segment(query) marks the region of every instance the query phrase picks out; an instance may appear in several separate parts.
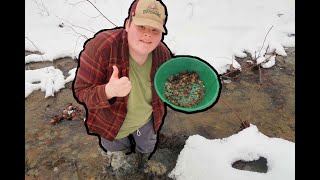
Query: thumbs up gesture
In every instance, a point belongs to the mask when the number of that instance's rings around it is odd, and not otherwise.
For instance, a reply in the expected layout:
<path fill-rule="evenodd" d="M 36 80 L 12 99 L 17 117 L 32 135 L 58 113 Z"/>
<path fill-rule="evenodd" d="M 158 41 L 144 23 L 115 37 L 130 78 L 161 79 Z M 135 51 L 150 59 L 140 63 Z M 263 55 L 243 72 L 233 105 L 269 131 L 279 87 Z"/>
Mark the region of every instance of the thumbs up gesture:
<path fill-rule="evenodd" d="M 121 77 L 119 80 L 118 73 L 118 68 L 115 66 L 113 66 L 113 72 L 109 80 L 105 87 L 105 91 L 107 96 L 107 99 L 110 99 L 114 97 L 123 97 L 129 94 L 129 93 L 131 89 L 131 83 L 128 78 L 129 77 Z"/>

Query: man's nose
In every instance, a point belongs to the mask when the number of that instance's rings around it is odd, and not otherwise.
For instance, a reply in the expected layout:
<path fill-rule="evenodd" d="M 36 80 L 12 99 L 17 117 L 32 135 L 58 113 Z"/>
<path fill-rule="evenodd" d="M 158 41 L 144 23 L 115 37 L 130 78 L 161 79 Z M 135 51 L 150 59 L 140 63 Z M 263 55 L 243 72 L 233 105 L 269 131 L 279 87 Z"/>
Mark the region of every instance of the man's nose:
<path fill-rule="evenodd" d="M 151 37 L 151 30 L 147 29 L 144 31 L 144 36 L 149 37 Z"/>

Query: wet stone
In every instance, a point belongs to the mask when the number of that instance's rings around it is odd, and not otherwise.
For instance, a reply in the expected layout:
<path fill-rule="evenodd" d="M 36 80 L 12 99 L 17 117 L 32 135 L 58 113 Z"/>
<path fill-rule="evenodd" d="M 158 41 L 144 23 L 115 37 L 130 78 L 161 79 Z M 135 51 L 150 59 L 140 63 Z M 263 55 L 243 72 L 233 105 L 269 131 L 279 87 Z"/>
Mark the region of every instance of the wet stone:
<path fill-rule="evenodd" d="M 164 175 L 167 171 L 167 167 L 164 165 L 162 163 L 151 160 L 149 161 L 148 161 L 145 170 L 144 168 L 144 172 L 150 174 L 158 176 L 159 175 Z"/>
<path fill-rule="evenodd" d="M 85 160 L 89 158 L 90 158 L 87 152 L 79 152 L 78 154 L 78 158 L 81 160 Z"/>
<path fill-rule="evenodd" d="M 232 90 L 236 89 L 236 84 L 234 83 L 229 83 L 231 84 L 227 84 L 226 87 L 228 90 Z"/>
<path fill-rule="evenodd" d="M 29 149 L 29 150 L 26 154 L 26 160 L 29 165 L 30 168 L 32 168 L 36 166 L 38 162 L 38 159 L 40 152 L 41 154 L 40 150 L 39 150 L 35 148 L 31 148 L 33 149 Z"/>
<path fill-rule="evenodd" d="M 74 155 L 78 154 L 79 153 L 78 150 L 73 150 L 71 154 Z"/>
<path fill-rule="evenodd" d="M 76 141 L 80 138 L 78 136 L 74 136 L 73 139 L 73 141 Z"/>
<path fill-rule="evenodd" d="M 138 169 L 138 155 L 136 154 L 125 155 L 123 152 L 114 152 L 116 153 L 111 153 L 108 158 L 110 159 L 110 166 L 113 170 L 115 173 L 122 174 L 131 174 L 137 171 Z"/>
<path fill-rule="evenodd" d="M 66 148 L 61 151 L 64 153 L 71 152 L 73 150 L 70 148 Z"/>
<path fill-rule="evenodd" d="M 67 148 L 71 145 L 67 144 L 63 144 L 62 143 L 61 148 Z"/>
<path fill-rule="evenodd" d="M 41 141 L 47 138 L 43 136 L 39 136 L 41 137 L 36 138 Z"/>
<path fill-rule="evenodd" d="M 167 177 L 168 175 L 173 169 L 176 163 L 179 153 L 182 150 L 178 149 L 174 149 L 165 148 L 161 149 L 157 149 L 157 151 L 153 154 L 151 158 L 148 162 L 146 168 L 145 166 L 144 172 L 148 174 L 148 175 L 155 176 Z"/>
<path fill-rule="evenodd" d="M 30 146 L 29 144 L 25 144 L 25 150 L 28 150 Z"/>
<path fill-rule="evenodd" d="M 233 163 L 232 166 L 234 168 L 247 171 L 259 172 L 262 173 L 267 173 L 268 169 L 267 163 L 267 159 L 263 157 L 259 157 L 259 159 L 257 160 L 252 161 L 248 161 L 248 162 L 240 160 Z"/>
<path fill-rule="evenodd" d="M 95 153 L 91 153 L 89 156 L 92 158 L 97 158 L 99 156 Z"/>
<path fill-rule="evenodd" d="M 39 174 L 39 170 L 37 169 L 29 169 L 31 170 L 27 171 L 27 174 L 30 176 L 38 176 Z"/>

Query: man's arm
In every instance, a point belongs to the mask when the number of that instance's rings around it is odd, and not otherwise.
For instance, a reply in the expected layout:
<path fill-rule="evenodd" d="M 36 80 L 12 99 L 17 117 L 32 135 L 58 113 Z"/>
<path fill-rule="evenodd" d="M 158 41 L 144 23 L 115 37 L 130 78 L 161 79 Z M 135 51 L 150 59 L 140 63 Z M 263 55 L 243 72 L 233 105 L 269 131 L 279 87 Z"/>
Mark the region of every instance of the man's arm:
<path fill-rule="evenodd" d="M 108 72 L 107 67 L 109 67 L 109 60 L 105 58 L 111 57 L 110 56 L 111 47 L 106 47 L 105 43 L 100 43 L 98 44 L 94 42 L 101 42 L 101 40 L 93 39 L 86 44 L 84 49 L 80 56 L 80 66 L 79 66 L 74 86 L 75 95 L 80 102 L 84 102 L 88 108 L 107 108 L 111 106 L 108 100 L 114 97 L 123 97 L 129 94 L 131 87 L 131 83 L 127 77 L 123 77 L 119 78 L 118 73 L 118 67 L 113 65 L 113 69 L 108 70 L 113 72 Z M 103 51 L 104 53 L 99 52 Z"/>
<path fill-rule="evenodd" d="M 92 39 L 88 41 L 80 55 L 79 65 L 75 79 L 74 88 L 74 93 L 80 102 L 84 102 L 89 109 L 94 108 L 105 108 L 110 107 L 107 96 L 105 90 L 105 86 L 107 82 L 106 78 L 107 76 L 105 67 L 107 62 L 103 59 L 101 53 L 97 50 L 100 48 L 97 39 Z"/>

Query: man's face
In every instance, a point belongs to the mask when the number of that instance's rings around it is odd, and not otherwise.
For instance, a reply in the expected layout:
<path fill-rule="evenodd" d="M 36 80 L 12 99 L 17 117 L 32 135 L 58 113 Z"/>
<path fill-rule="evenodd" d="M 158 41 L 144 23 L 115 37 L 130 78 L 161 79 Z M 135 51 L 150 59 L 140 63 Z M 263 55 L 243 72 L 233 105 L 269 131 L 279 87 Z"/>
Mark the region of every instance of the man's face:
<path fill-rule="evenodd" d="M 150 26 L 139 26 L 132 23 L 131 23 L 129 27 L 129 20 L 127 20 L 126 23 L 126 30 L 128 34 L 128 38 L 129 48 L 139 55 L 146 55 L 153 51 L 158 45 L 160 43 L 162 35 L 162 32 L 159 30 Z"/>

